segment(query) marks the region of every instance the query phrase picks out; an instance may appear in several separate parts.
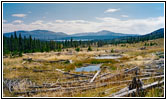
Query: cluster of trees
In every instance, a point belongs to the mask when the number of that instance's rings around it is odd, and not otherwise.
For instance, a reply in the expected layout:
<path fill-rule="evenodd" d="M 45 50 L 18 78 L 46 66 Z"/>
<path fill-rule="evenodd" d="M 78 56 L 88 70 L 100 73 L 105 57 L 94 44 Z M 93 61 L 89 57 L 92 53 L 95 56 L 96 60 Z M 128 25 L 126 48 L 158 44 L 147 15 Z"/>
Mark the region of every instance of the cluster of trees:
<path fill-rule="evenodd" d="M 10 53 L 13 57 L 13 55 L 17 55 L 21 56 L 23 52 L 24 53 L 28 53 L 39 52 L 44 52 L 44 51 L 48 52 L 52 50 L 56 50 L 60 51 L 62 49 L 62 45 L 61 43 L 57 43 L 53 41 L 41 41 L 34 38 L 33 40 L 31 36 L 31 34 L 29 37 L 25 37 L 25 35 L 23 39 L 20 33 L 18 37 L 17 36 L 15 31 L 13 36 L 12 34 L 10 38 L 6 37 L 3 37 L 3 52 L 4 54 L 8 54 Z"/>

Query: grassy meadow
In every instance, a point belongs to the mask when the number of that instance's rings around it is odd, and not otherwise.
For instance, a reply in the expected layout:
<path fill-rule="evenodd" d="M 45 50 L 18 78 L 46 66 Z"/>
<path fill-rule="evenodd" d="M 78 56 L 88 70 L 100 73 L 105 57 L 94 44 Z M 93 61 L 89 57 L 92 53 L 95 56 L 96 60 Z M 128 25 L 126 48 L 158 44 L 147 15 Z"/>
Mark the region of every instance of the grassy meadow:
<path fill-rule="evenodd" d="M 159 52 L 164 53 L 164 38 L 159 38 L 161 39 L 151 40 L 143 42 L 128 44 L 129 43 L 124 44 L 112 45 L 106 45 L 102 47 L 92 47 L 92 51 L 87 51 L 88 48 L 83 48 L 78 52 L 73 48 L 68 48 L 68 51 L 65 49 L 59 52 L 55 52 L 53 51 L 40 53 L 42 52 L 32 53 L 24 53 L 22 57 L 18 57 L 12 58 L 9 57 L 3 58 L 3 79 L 12 80 L 20 80 L 18 85 L 12 87 L 12 91 L 6 88 L 3 89 L 3 96 L 6 97 L 19 97 L 17 96 L 26 97 L 106 97 L 110 96 L 114 93 L 117 92 L 123 88 L 127 87 L 131 82 L 116 83 L 112 84 L 112 82 L 122 81 L 127 80 L 132 80 L 135 74 L 133 73 L 127 75 L 123 75 L 125 69 L 130 69 L 136 66 L 140 68 L 139 75 L 143 75 L 142 72 L 146 66 L 152 64 L 152 66 L 157 66 L 152 63 L 156 60 L 162 59 L 156 54 Z M 77 82 L 83 80 L 89 80 L 93 77 L 74 77 L 70 75 L 62 73 L 56 70 L 59 69 L 65 72 L 82 75 L 86 75 L 93 76 L 95 75 L 97 71 L 85 72 L 76 72 L 75 69 L 84 66 L 88 64 L 102 64 L 100 68 L 102 69 L 100 73 L 92 84 L 88 82 Z M 48 89 L 48 87 L 36 88 L 29 88 L 32 86 L 44 86 L 44 84 L 51 84 L 52 88 L 58 88 L 60 83 L 72 82 L 73 81 L 77 81 L 71 84 L 62 84 L 60 90 L 43 92 L 34 93 L 30 93 L 16 94 L 16 92 L 35 91 L 41 90 Z M 145 91 L 145 97 L 163 97 L 164 89 L 162 84 L 161 86 L 154 88 L 149 89 Z M 53 63 L 45 62 L 23 61 L 23 58 L 31 58 L 34 60 L 57 61 L 60 60 L 71 60 L 73 63 L 67 62 L 59 62 Z M 101 55 L 121 55 L 121 58 L 115 59 L 96 59 L 93 57 Z M 99 81 L 97 80 L 103 79 L 99 76 L 104 74 L 106 73 L 110 73 L 113 75 L 119 74 L 120 75 L 106 80 Z M 155 79 L 143 80 L 144 84 L 149 84 L 156 81 L 162 78 Z M 149 46 L 145 46 L 145 43 L 150 43 L 151 41 L 158 45 Z M 159 68 L 158 72 L 163 72 L 163 70 Z M 95 88 L 87 88 L 93 86 L 98 86 Z M 78 87 L 71 90 L 72 87 Z M 28 80 L 29 84 L 24 80 Z M 84 91 L 82 87 L 84 87 Z M 65 88 L 69 88 L 68 90 Z"/>

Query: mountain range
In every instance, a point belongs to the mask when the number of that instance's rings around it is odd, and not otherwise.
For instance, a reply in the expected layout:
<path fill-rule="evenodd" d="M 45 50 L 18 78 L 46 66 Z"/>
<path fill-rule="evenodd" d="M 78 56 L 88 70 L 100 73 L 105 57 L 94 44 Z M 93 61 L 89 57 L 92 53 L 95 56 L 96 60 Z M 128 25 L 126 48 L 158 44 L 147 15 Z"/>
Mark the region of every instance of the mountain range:
<path fill-rule="evenodd" d="M 42 40 L 51 40 L 58 39 L 63 37 L 67 37 L 68 35 L 66 33 L 60 32 L 56 32 L 45 30 L 35 30 L 31 31 L 17 31 L 16 34 L 18 37 L 20 33 L 22 37 L 26 36 L 24 37 L 29 37 L 31 34 L 32 38 L 34 38 Z M 13 33 L 14 35 L 14 32 L 11 32 L 7 33 L 2 34 L 7 37 L 10 37 Z"/>
<path fill-rule="evenodd" d="M 24 37 L 29 37 L 31 34 L 32 38 L 34 38 L 42 40 L 63 40 L 67 39 L 67 40 L 71 38 L 71 37 L 76 40 L 85 40 L 83 39 L 90 40 L 98 40 L 111 39 L 123 37 L 129 36 L 141 36 L 139 35 L 137 34 L 129 34 L 117 33 L 105 30 L 100 31 L 96 32 L 79 33 L 74 34 L 70 35 L 67 34 L 62 32 L 55 32 L 47 30 L 35 30 L 31 31 L 17 31 L 16 34 L 18 37 L 20 33 L 22 36 L 22 37 L 26 36 Z M 151 35 L 158 36 L 162 35 L 163 32 L 161 31 L 164 31 L 164 28 L 162 28 L 160 29 L 155 31 L 148 34 L 145 34 L 147 35 Z M 11 32 L 7 33 L 2 34 L 7 37 L 10 37 L 13 33 L 14 35 L 14 32 Z M 142 36 L 146 36 L 145 35 L 141 35 Z"/>
<path fill-rule="evenodd" d="M 103 31 L 94 32 L 80 33 L 73 34 L 73 36 L 134 36 L 138 34 L 129 34 L 117 33 L 105 30 L 101 30 Z"/>

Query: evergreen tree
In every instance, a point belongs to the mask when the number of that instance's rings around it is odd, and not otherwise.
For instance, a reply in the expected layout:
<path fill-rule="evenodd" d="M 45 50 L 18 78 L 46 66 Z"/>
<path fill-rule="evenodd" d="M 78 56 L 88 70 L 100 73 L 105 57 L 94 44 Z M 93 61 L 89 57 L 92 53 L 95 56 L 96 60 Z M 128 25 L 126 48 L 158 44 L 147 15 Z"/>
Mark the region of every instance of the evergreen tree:
<path fill-rule="evenodd" d="M 23 45 L 22 44 L 23 41 L 22 40 L 21 34 L 19 34 L 19 46 L 18 44 L 19 48 L 19 56 L 22 56 Z"/>
<path fill-rule="evenodd" d="M 90 45 L 88 48 L 88 51 L 92 51 L 92 49 Z"/>
<path fill-rule="evenodd" d="M 73 38 L 71 38 L 70 43 L 71 43 L 71 47 L 73 47 Z"/>

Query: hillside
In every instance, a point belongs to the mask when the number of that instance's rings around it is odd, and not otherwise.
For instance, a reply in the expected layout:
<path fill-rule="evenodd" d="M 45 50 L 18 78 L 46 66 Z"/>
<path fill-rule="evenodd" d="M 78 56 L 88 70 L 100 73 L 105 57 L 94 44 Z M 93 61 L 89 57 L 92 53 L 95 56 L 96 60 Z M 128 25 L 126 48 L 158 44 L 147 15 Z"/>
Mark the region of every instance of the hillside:
<path fill-rule="evenodd" d="M 134 37 L 130 36 L 127 36 L 119 38 L 113 39 L 114 40 L 110 40 L 107 42 L 114 43 L 132 43 L 142 41 L 151 40 L 160 38 L 164 38 L 164 28 L 163 28 L 156 30 L 148 34 L 139 36 L 132 36 Z"/>

